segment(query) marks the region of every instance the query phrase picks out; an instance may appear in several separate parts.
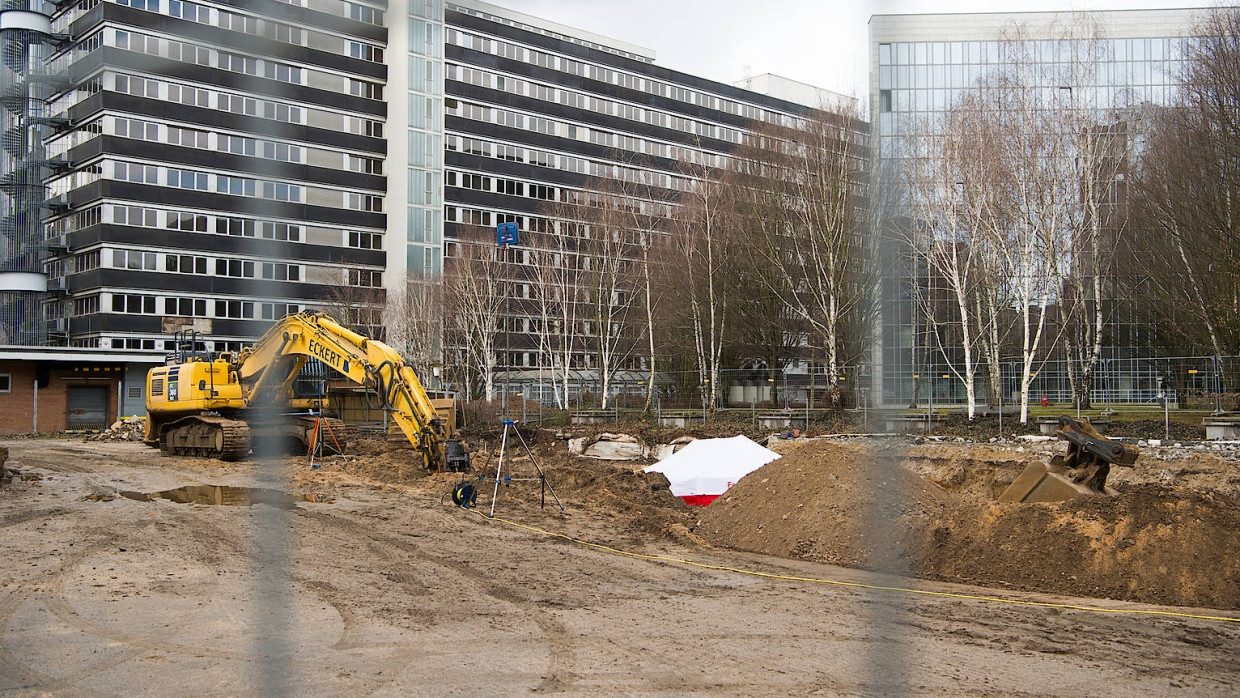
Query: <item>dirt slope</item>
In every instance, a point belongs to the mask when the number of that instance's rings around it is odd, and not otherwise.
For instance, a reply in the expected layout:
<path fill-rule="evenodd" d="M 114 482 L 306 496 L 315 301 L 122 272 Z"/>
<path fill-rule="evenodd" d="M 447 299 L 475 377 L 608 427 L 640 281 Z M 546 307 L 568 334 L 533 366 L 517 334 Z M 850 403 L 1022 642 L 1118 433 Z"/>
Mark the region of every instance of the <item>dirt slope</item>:
<path fill-rule="evenodd" d="M 1240 504 L 1232 495 L 1147 483 L 1117 483 L 1120 496 L 1050 504 L 995 504 L 987 494 L 1002 489 L 1023 466 L 1023 459 L 976 452 L 953 462 L 948 451 L 899 454 L 857 446 L 819 442 L 803 446 L 745 478 L 701 514 L 696 533 L 716 544 L 765 553 L 865 567 L 883 567 L 927 578 L 1149 602 L 1228 609 L 1240 608 Z M 931 480 L 931 475 L 951 487 L 953 492 Z"/>

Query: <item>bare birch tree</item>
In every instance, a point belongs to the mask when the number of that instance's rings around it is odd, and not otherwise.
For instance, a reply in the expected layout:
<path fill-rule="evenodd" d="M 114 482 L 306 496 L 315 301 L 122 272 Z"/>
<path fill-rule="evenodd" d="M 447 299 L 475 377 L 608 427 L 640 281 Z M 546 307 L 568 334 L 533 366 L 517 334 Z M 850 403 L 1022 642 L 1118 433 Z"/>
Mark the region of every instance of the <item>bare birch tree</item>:
<path fill-rule="evenodd" d="M 444 277 L 444 287 L 447 329 L 453 346 L 459 348 L 461 367 L 470 377 L 465 379 L 467 385 L 476 376 L 484 398 L 489 402 L 494 399 L 498 349 L 497 345 L 503 311 L 505 279 L 500 258 L 494 245 L 488 243 L 488 235 L 481 233 L 472 238 L 462 238 L 455 248 L 457 253 L 447 260 Z"/>
<path fill-rule="evenodd" d="M 682 161 L 681 169 L 691 182 L 681 198 L 674 229 L 675 263 L 682 273 L 678 300 L 684 303 L 688 310 L 702 402 L 710 411 L 717 408 L 729 305 L 724 282 L 729 261 L 724 251 L 727 243 L 727 188 L 722 178 L 723 172 L 700 161 Z"/>
<path fill-rule="evenodd" d="M 747 170 L 746 175 L 734 185 L 754 210 L 771 211 L 769 220 L 752 225 L 750 242 L 775 271 L 767 277 L 767 288 L 805 325 L 811 346 L 823 357 L 829 394 L 838 401 L 842 366 L 858 359 L 864 350 L 875 311 L 874 259 L 863 237 L 869 209 L 864 194 L 867 152 L 861 123 L 855 114 L 815 111 L 804 117 L 796 127 L 765 130 L 738 154 L 739 167 Z"/>
<path fill-rule="evenodd" d="M 940 121 L 927 122 L 909 139 L 904 180 L 914 224 L 905 232 L 908 245 L 928 271 L 927 289 L 916 283 L 918 301 L 937 350 L 947 357 L 946 366 L 965 388 L 967 416 L 971 421 L 976 415 L 976 373 L 983 359 L 987 331 L 996 318 L 985 315 L 995 309 L 986 300 L 983 283 L 994 279 L 986 277 L 982 256 L 991 249 L 984 242 L 986 228 L 991 225 L 996 203 L 986 164 L 993 160 L 982 151 L 990 145 L 976 136 L 986 127 L 978 121 L 985 116 L 974 95 L 965 94 Z M 935 282 L 943 283 L 952 309 L 955 342 L 946 341 L 942 323 L 936 321 Z M 959 361 L 951 360 L 958 352 Z"/>
<path fill-rule="evenodd" d="M 533 236 L 531 257 L 531 296 L 539 327 L 539 342 L 540 368 L 549 372 L 556 406 L 561 409 L 569 409 L 575 358 L 583 352 L 581 332 L 581 305 L 579 301 L 581 265 L 579 247 L 582 225 L 577 219 L 577 206 L 566 202 L 560 202 L 547 207 L 546 212 L 553 222 L 553 232 Z"/>
<path fill-rule="evenodd" d="M 399 352 L 425 383 L 432 372 L 432 367 L 443 361 L 444 323 L 443 280 L 437 277 L 428 279 L 411 279 L 405 285 L 390 292 L 384 310 L 384 323 L 387 328 L 386 343 Z"/>

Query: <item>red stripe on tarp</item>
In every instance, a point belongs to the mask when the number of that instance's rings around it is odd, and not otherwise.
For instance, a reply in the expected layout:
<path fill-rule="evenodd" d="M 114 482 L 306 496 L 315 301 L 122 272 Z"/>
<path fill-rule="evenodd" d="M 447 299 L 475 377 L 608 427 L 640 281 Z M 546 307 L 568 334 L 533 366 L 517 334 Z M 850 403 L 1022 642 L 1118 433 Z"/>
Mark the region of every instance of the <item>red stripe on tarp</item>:
<path fill-rule="evenodd" d="M 689 506 L 707 506 L 721 495 L 687 495 L 681 497 Z"/>

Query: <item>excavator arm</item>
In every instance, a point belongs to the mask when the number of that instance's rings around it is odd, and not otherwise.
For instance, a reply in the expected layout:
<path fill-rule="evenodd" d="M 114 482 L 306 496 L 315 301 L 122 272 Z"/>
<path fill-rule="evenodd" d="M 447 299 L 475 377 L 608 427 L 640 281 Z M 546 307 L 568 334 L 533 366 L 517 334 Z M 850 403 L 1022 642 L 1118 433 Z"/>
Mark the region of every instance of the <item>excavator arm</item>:
<path fill-rule="evenodd" d="M 237 359 L 237 374 L 248 404 L 256 404 L 287 392 L 290 383 L 306 360 L 312 357 L 354 383 L 371 389 L 422 457 L 427 468 L 437 470 L 442 468 L 442 446 L 448 435 L 431 401 L 412 368 L 404 364 L 399 354 L 386 344 L 363 336 L 341 325 L 324 313 L 304 312 L 280 319 L 253 345 L 242 350 Z"/>

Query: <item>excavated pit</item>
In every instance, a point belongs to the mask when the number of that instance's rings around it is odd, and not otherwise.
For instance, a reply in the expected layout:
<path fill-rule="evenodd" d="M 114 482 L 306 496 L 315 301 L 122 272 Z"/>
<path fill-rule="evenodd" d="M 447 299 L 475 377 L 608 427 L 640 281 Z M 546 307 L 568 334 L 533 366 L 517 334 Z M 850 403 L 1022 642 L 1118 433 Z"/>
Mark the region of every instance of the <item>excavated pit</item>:
<path fill-rule="evenodd" d="M 1230 609 L 1240 608 L 1240 503 L 1227 491 L 1236 464 L 1220 466 L 1221 488 L 1197 489 L 1166 484 L 1155 469 L 1152 481 L 1142 481 L 1139 469 L 1119 469 L 1125 476 L 1114 480 L 1117 497 L 1088 497 L 1048 504 L 1000 503 L 993 501 L 1030 459 L 1041 459 L 1046 454 L 1003 452 L 985 447 L 912 447 L 901 451 L 814 441 L 744 478 L 701 514 L 694 532 L 714 544 L 757 552 L 858 567 L 883 569 L 935 580 L 1165 604 Z"/>
<path fill-rule="evenodd" d="M 291 510 L 300 502 L 331 503 L 334 499 L 324 495 L 311 493 L 295 494 L 275 490 L 260 488 L 210 485 L 193 485 L 150 493 L 131 491 L 120 491 L 120 495 L 128 499 L 140 501 L 150 501 L 162 499 L 178 503 L 187 504 L 234 506 L 247 506 L 262 504 Z"/>

